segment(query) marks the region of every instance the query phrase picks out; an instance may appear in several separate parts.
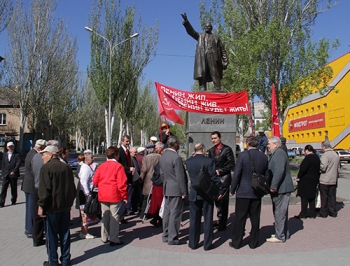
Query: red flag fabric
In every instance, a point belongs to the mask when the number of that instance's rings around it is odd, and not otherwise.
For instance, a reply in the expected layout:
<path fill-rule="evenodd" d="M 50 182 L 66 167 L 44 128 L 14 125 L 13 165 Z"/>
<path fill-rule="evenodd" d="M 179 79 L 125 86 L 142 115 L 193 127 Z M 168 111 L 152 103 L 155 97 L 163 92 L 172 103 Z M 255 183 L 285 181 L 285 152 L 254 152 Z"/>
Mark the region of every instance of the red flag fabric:
<path fill-rule="evenodd" d="M 274 84 L 272 84 L 272 102 L 271 106 L 272 116 L 272 132 L 274 136 L 280 137 L 280 127 L 278 115 L 278 109 L 277 104 L 276 93 Z"/>
<path fill-rule="evenodd" d="M 183 110 L 189 112 L 194 112 L 210 114 L 250 114 L 250 108 L 248 102 L 248 95 L 246 91 L 235 93 L 222 93 L 200 92 L 193 92 L 183 91 L 155 82 L 158 97 L 159 113 L 163 116 L 174 122 L 179 121 L 183 123 L 183 121 L 174 110 Z"/>

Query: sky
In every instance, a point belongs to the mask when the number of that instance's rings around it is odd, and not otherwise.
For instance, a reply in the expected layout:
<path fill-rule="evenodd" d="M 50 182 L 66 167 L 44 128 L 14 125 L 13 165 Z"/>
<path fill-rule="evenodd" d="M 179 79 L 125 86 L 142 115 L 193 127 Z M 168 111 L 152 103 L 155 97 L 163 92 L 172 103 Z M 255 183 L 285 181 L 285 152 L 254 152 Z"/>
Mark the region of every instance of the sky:
<path fill-rule="evenodd" d="M 145 77 L 145 81 L 157 82 L 177 89 L 189 91 L 194 83 L 193 76 L 194 55 L 195 51 L 196 41 L 186 33 L 185 29 L 182 24 L 182 18 L 180 14 L 185 12 L 189 20 L 193 26 L 198 32 L 202 32 L 199 19 L 199 6 L 200 0 L 121 0 L 122 6 L 134 5 L 138 14 L 142 15 L 142 25 L 154 27 L 157 20 L 159 27 L 159 36 L 157 48 L 157 55 L 144 70 Z M 86 72 L 87 65 L 89 64 L 90 48 L 89 32 L 84 29 L 85 26 L 93 27 L 88 22 L 88 17 L 91 12 L 92 0 L 59 0 L 56 12 L 56 16 L 68 21 L 68 34 L 72 37 L 76 37 L 78 44 L 78 54 L 79 68 L 81 72 Z M 350 0 L 340 0 L 339 4 L 330 10 L 319 15 L 313 28 L 312 40 L 316 42 L 323 37 L 333 40 L 337 37 L 340 41 L 340 46 L 332 55 L 329 61 L 331 61 L 350 51 L 350 15 L 349 17 L 350 4 Z M 0 34 L 0 55 L 3 55 L 7 45 L 7 36 L 5 31 Z"/>

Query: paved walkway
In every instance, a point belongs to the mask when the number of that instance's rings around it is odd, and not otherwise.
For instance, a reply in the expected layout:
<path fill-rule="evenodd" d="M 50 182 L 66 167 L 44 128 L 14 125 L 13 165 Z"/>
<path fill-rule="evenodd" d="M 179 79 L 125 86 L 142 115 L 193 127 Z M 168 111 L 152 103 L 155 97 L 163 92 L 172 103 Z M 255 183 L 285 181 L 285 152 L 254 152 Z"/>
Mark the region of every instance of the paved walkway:
<path fill-rule="evenodd" d="M 343 172 L 343 176 L 339 180 L 339 190 L 338 197 L 345 199 L 337 204 L 339 211 L 337 218 L 297 220 L 293 217 L 300 212 L 300 205 L 290 205 L 289 212 L 289 223 L 291 235 L 291 239 L 282 244 L 265 243 L 265 239 L 274 233 L 272 210 L 270 205 L 262 206 L 260 241 L 261 245 L 256 249 L 252 250 L 246 245 L 239 250 L 231 249 L 228 244 L 232 230 L 231 224 L 224 232 L 215 232 L 214 237 L 215 250 L 204 251 L 202 246 L 196 250 L 189 249 L 187 245 L 179 246 L 169 246 L 161 242 L 161 228 L 154 228 L 147 219 L 143 225 L 136 216 L 127 216 L 128 224 L 121 226 L 120 236 L 126 244 L 121 247 L 111 247 L 100 242 L 100 224 L 93 226 L 88 232 L 99 237 L 93 240 L 83 240 L 78 237 L 80 228 L 77 210 L 72 210 L 71 246 L 72 264 L 77 265 L 194 265 L 297 265 L 350 265 L 350 207 L 348 203 L 350 187 L 350 177 L 347 172 Z M 0 209 L 0 265 L 41 265 L 47 258 L 45 246 L 33 247 L 31 239 L 27 239 L 24 233 L 24 193 L 19 192 L 18 204 L 14 206 L 7 205 Z M 183 214 L 183 227 L 181 227 L 181 239 L 188 240 L 188 209 Z M 234 206 L 230 206 L 231 217 L 228 222 L 232 223 L 233 219 Z M 250 224 L 248 219 L 246 230 L 247 234 L 250 229 Z M 345 168 L 350 170 L 350 165 Z M 199 244 L 202 244 L 203 236 Z"/>

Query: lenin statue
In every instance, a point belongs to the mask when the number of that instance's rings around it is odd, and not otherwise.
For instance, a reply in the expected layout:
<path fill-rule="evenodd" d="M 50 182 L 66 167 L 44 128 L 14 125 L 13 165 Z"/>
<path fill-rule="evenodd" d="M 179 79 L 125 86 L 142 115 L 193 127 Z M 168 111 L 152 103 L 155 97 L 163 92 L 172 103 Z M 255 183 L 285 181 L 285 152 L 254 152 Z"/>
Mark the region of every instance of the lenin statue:
<path fill-rule="evenodd" d="M 213 82 L 215 90 L 220 91 L 221 89 L 221 80 L 223 76 L 223 70 L 227 68 L 228 62 L 226 51 L 223 44 L 218 36 L 212 33 L 212 26 L 209 22 L 204 28 L 205 32 L 203 33 L 199 33 L 195 31 L 189 21 L 188 21 L 186 13 L 180 15 L 184 18 L 183 24 L 188 34 L 196 40 L 198 41 L 196 49 L 194 68 L 194 79 L 198 80 L 199 84 L 200 90 L 203 91 L 207 90 L 207 82 Z"/>

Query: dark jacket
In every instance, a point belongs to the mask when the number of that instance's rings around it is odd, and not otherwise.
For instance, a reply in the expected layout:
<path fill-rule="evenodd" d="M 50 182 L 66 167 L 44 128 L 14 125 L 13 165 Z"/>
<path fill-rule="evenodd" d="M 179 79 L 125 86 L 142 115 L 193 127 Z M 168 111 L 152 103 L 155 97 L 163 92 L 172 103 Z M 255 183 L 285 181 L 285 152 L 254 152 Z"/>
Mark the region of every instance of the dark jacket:
<path fill-rule="evenodd" d="M 233 171 L 235 166 L 235 162 L 233 153 L 232 149 L 228 146 L 224 144 L 223 143 L 220 150 L 216 155 L 215 152 L 215 146 L 210 148 L 209 151 L 209 157 L 213 159 L 215 163 L 215 169 L 220 173 L 219 177 L 221 181 L 222 185 L 222 189 L 224 190 L 224 194 L 229 188 L 231 183 L 231 171 Z"/>
<path fill-rule="evenodd" d="M 2 176 L 3 178 L 8 176 L 11 178 L 18 178 L 20 175 L 19 169 L 20 167 L 21 159 L 21 155 L 19 152 L 15 151 L 14 150 L 10 160 L 9 162 L 8 157 L 8 152 L 4 152 L 2 162 Z M 12 172 L 14 172 L 13 176 L 9 174 Z"/>
<path fill-rule="evenodd" d="M 68 164 L 63 163 L 57 158 L 53 158 L 42 166 L 40 174 L 40 181 L 38 191 L 38 195 L 39 199 L 37 203 L 39 207 L 43 207 L 44 213 L 61 212 L 69 211 L 72 205 L 76 195 L 76 191 L 73 174 L 71 169 Z"/>
<path fill-rule="evenodd" d="M 252 172 L 250 159 L 248 153 L 250 154 L 254 163 L 255 172 L 264 175 L 269 181 L 268 164 L 268 159 L 266 155 L 255 148 L 253 148 L 239 154 L 236 164 L 234 173 L 231 185 L 231 193 L 233 194 L 235 193 L 237 198 L 241 198 L 258 199 L 262 197 L 260 194 L 256 193 L 256 191 L 251 188 L 252 178 Z"/>
<path fill-rule="evenodd" d="M 300 166 L 300 167 L 297 178 L 299 179 L 298 184 L 298 189 L 297 196 L 300 196 L 302 198 L 315 198 L 316 196 L 316 188 L 320 178 L 320 160 L 318 155 L 312 153 L 310 154 L 305 156 L 305 157 Z"/>
<path fill-rule="evenodd" d="M 210 75 L 210 71 L 206 69 L 205 38 L 206 33 L 199 33 L 195 31 L 189 21 L 185 21 L 183 24 L 185 28 L 187 33 L 193 38 L 198 41 L 196 48 L 194 68 L 194 74 L 193 78 L 196 80 L 200 80 L 204 78 L 208 82 L 213 81 Z M 209 45 L 211 48 L 210 54 L 213 58 L 215 62 L 218 75 L 220 79 L 222 79 L 224 66 L 223 63 L 228 64 L 228 59 L 225 48 L 219 37 L 215 34 L 211 34 L 211 40 Z"/>
<path fill-rule="evenodd" d="M 133 177 L 131 172 L 130 171 L 130 166 L 128 165 L 128 161 L 126 153 L 122 146 L 120 146 L 119 149 L 119 157 L 118 162 L 124 167 L 125 173 L 127 177 L 129 185 L 130 184 L 132 184 L 132 181 Z M 131 158 L 130 159 L 131 161 Z"/>
<path fill-rule="evenodd" d="M 265 152 L 267 148 L 268 140 L 265 134 L 263 135 L 261 135 L 257 136 L 258 140 L 258 145 L 257 149 L 264 153 L 265 153 Z"/>
<path fill-rule="evenodd" d="M 277 148 L 277 149 L 273 151 L 269 161 L 269 175 L 271 180 L 271 184 L 270 188 L 276 190 L 278 194 L 282 194 L 292 192 L 294 191 L 294 188 L 290 170 L 289 160 L 287 155 L 281 148 Z"/>
<path fill-rule="evenodd" d="M 25 173 L 22 185 L 22 190 L 27 193 L 34 194 L 35 194 L 35 188 L 34 183 L 35 185 L 34 179 L 34 175 L 32 169 L 32 160 L 35 155 L 35 154 L 39 153 L 34 149 L 33 149 L 28 152 L 26 157 L 25 160 Z"/>
<path fill-rule="evenodd" d="M 222 190 L 221 185 L 220 179 L 216 174 L 215 167 L 215 163 L 213 159 L 206 157 L 202 154 L 198 154 L 193 157 L 187 159 L 185 163 L 188 171 L 191 183 L 192 184 L 195 180 L 201 169 L 203 161 L 204 159 L 204 163 L 203 166 L 204 170 L 208 172 L 210 177 L 211 177 L 212 182 L 214 182 L 219 189 Z M 203 200 L 203 198 L 197 194 L 197 193 L 191 186 L 190 189 L 189 197 L 189 201 Z M 224 193 L 221 190 L 220 194 Z"/>

